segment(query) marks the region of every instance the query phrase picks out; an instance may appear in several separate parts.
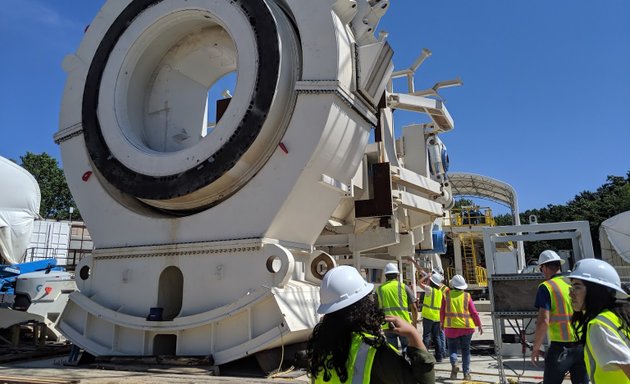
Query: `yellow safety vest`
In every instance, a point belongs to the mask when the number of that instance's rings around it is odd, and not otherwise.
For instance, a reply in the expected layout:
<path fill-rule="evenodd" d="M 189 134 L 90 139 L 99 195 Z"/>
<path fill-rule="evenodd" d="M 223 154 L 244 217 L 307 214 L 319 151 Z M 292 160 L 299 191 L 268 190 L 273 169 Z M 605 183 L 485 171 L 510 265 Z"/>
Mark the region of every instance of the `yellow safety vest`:
<path fill-rule="evenodd" d="M 379 286 L 376 291 L 380 308 L 384 311 L 385 315 L 392 315 L 400 317 L 408 322 L 412 325 L 411 317 L 408 311 L 408 299 L 406 291 L 403 284 L 396 280 L 390 280 Z M 386 324 L 383 328 L 387 328 Z"/>
<path fill-rule="evenodd" d="M 440 321 L 440 309 L 442 304 L 443 292 L 442 290 L 431 287 L 428 287 L 432 290 L 430 296 L 425 293 L 422 310 L 422 315 L 423 319 L 427 319 L 433 321 Z"/>
<path fill-rule="evenodd" d="M 349 376 L 345 382 L 340 381 L 339 377 L 334 369 L 331 370 L 331 379 L 328 381 L 324 381 L 324 370 L 319 371 L 317 377 L 312 378 L 311 382 L 314 384 L 340 384 L 344 383 L 361 384 L 370 384 L 372 366 L 377 349 L 364 342 L 364 338 L 368 338 L 375 339 L 374 335 L 353 333 L 351 345 L 348 359 L 346 363 L 346 368 Z M 392 350 L 398 353 L 396 349 L 390 346 Z"/>
<path fill-rule="evenodd" d="M 449 290 L 444 294 L 445 302 L 444 312 L 445 310 L 444 328 L 455 328 L 474 329 L 475 327 L 472 317 L 468 309 L 471 298 L 470 294 L 466 292 L 457 290 Z"/>
<path fill-rule="evenodd" d="M 551 279 L 541 283 L 548 291 L 551 297 L 550 318 L 548 332 L 550 341 L 563 342 L 571 342 L 576 340 L 575 334 L 570 324 L 571 318 L 573 312 L 569 296 L 569 291 L 570 285 L 565 281 L 563 276 L 556 276 Z"/>
<path fill-rule="evenodd" d="M 598 365 L 592 351 L 590 335 L 589 329 L 592 325 L 597 324 L 602 327 L 606 327 L 630 347 L 630 333 L 619 331 L 622 323 L 618 316 L 609 310 L 605 310 L 594 319 L 589 322 L 587 326 L 587 333 L 584 357 L 587 371 L 591 384 L 608 384 L 606 383 L 625 384 L 630 383 L 630 381 L 621 369 L 609 370 L 605 370 Z"/>

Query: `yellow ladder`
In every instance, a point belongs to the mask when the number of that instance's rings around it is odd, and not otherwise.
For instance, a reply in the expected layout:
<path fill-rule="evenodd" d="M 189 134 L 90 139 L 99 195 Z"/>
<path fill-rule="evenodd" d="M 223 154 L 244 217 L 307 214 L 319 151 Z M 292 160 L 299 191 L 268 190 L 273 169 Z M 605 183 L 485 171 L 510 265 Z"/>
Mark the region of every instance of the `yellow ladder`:
<path fill-rule="evenodd" d="M 475 247 L 473 235 L 461 235 L 461 241 L 463 249 L 463 253 L 464 263 L 463 268 L 464 276 L 468 284 L 478 284 L 476 270 L 477 264 Z"/>

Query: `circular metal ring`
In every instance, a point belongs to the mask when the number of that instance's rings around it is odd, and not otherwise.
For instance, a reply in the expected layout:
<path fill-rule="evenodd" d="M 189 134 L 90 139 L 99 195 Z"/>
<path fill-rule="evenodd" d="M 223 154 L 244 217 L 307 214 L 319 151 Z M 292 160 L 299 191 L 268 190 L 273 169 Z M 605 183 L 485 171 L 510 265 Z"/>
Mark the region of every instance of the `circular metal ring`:
<path fill-rule="evenodd" d="M 321 254 L 313 259 L 310 265 L 312 275 L 320 280 L 324 277 L 325 273 L 335 267 L 334 262 L 330 255 L 325 253 L 321 253 Z M 318 271 L 318 266 L 321 262 L 325 263 L 326 271 L 322 273 Z"/>
<path fill-rule="evenodd" d="M 248 16 L 249 26 L 254 33 L 257 51 L 258 69 L 249 105 L 237 127 L 221 147 L 198 164 L 182 172 L 158 176 L 144 174 L 130 169 L 113 155 L 104 138 L 98 116 L 99 100 L 99 92 L 104 71 L 109 57 L 127 28 L 144 10 L 159 3 L 164 0 L 137 0 L 130 3 L 115 20 L 103 37 L 95 53 L 87 75 L 84 91 L 82 107 L 82 115 L 85 143 L 92 162 L 102 176 L 118 190 L 140 199 L 157 200 L 166 200 L 184 196 L 210 185 L 233 167 L 252 144 L 262 128 L 274 98 L 279 74 L 280 45 L 276 23 L 273 14 L 264 1 L 233 1 L 234 5 L 240 8 Z"/>

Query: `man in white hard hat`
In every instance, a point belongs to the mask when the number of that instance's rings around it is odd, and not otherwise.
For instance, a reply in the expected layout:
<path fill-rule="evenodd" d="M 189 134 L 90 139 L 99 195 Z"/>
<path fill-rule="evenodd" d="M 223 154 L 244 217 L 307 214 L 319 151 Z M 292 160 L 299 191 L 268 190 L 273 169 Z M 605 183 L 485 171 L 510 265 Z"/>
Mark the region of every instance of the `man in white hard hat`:
<path fill-rule="evenodd" d="M 570 371 L 572 384 L 588 383 L 583 351 L 583 344 L 578 342 L 570 322 L 573 312 L 569 295 L 570 286 L 561 274 L 561 266 L 565 261 L 555 252 L 551 250 L 545 250 L 540 255 L 538 261 L 539 269 L 544 275 L 545 281 L 539 285 L 535 302 L 535 306 L 538 310 L 538 314 L 531 358 L 532 363 L 536 366 L 541 354 L 541 347 L 546 334 L 550 343 L 544 358 L 544 384 L 559 384 L 563 382 L 566 373 Z"/>
<path fill-rule="evenodd" d="M 433 272 L 428 278 L 428 285 L 421 281 L 420 285 L 424 291 L 423 303 L 421 312 L 423 328 L 423 341 L 425 345 L 429 345 L 430 339 L 433 343 L 434 347 L 434 354 L 437 362 L 441 362 L 445 354 L 444 347 L 445 343 L 441 341 L 442 330 L 440 326 L 440 311 L 442 304 L 443 295 L 442 284 L 443 278 L 440 274 Z"/>
<path fill-rule="evenodd" d="M 377 306 L 387 315 L 397 316 L 407 321 L 415 327 L 417 324 L 418 311 L 415 302 L 415 296 L 410 288 L 398 280 L 399 272 L 397 264 L 393 263 L 387 263 L 384 269 L 384 273 L 386 278 L 386 282 L 380 285 L 376 290 Z M 400 340 L 400 348 L 404 350 L 408 343 L 405 337 L 400 337 L 385 327 L 384 328 L 386 337 L 392 345 L 397 346 Z"/>
<path fill-rule="evenodd" d="M 439 340 L 442 347 L 443 354 L 443 358 L 448 358 L 449 356 L 444 329 L 440 325 L 440 335 Z M 450 289 L 447 284 L 444 283 L 444 274 L 442 268 L 437 268 L 433 270 L 438 274 L 441 279 L 442 284 L 440 286 L 440 290 L 442 293 L 442 299 L 446 293 Z"/>
<path fill-rule="evenodd" d="M 434 367 L 435 361 L 432 355 L 427 352 L 419 332 L 410 323 L 396 316 L 384 316 L 383 312 L 375 306 L 372 300 L 373 285 L 366 282 L 354 267 L 347 266 L 338 266 L 328 271 L 322 281 L 320 291 L 320 305 L 317 312 L 324 315 L 314 329 L 307 346 L 308 366 L 307 371 L 313 383 L 371 383 L 375 384 L 394 383 L 404 384 L 409 383 L 435 383 Z M 381 331 L 381 326 L 385 321 L 389 324 L 391 331 L 408 339 L 409 344 L 405 358 L 386 341 Z"/>

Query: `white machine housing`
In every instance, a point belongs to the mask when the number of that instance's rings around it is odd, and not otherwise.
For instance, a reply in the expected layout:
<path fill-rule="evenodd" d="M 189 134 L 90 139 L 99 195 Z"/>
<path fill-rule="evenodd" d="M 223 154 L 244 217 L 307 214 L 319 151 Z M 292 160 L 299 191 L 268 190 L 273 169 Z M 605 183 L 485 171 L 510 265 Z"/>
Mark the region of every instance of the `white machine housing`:
<path fill-rule="evenodd" d="M 441 101 L 386 91 L 393 69 L 392 50 L 384 39 L 375 39 L 374 29 L 390 4 L 388 0 L 234 0 L 109 0 L 87 30 L 79 49 L 63 61 L 68 74 L 56 142 L 60 144 L 67 181 L 91 234 L 96 250 L 77 265 L 78 292 L 72 294 L 57 326 L 73 343 L 95 355 L 212 355 L 218 365 L 271 348 L 305 341 L 318 320 L 316 312 L 322 261 L 330 269 L 338 261 L 313 246 L 337 210 L 345 210 L 354 238 L 346 238 L 356 254 L 375 247 L 395 247 L 405 237 L 405 255 L 413 254 L 414 247 L 423 237 L 422 230 L 443 214 L 443 203 L 450 204 L 447 186 L 431 179 L 427 167 L 416 172 L 404 168 L 395 152 L 392 107 L 439 115 L 443 130 L 452 129 L 452 120 Z M 403 208 L 383 228 L 378 217 L 354 221 L 354 199 L 372 199 L 375 188 L 367 188 L 371 163 L 382 163 L 388 185 L 393 178 L 397 187 L 384 197 L 392 209 L 394 202 Z M 208 117 L 208 90 L 220 77 L 237 72 L 234 94 L 215 124 Z M 383 135 L 377 149 L 367 149 L 369 133 L 375 125 Z M 424 130 L 416 141 L 424 145 L 418 150 L 426 165 Z M 404 215 L 408 208 L 419 214 Z"/>

